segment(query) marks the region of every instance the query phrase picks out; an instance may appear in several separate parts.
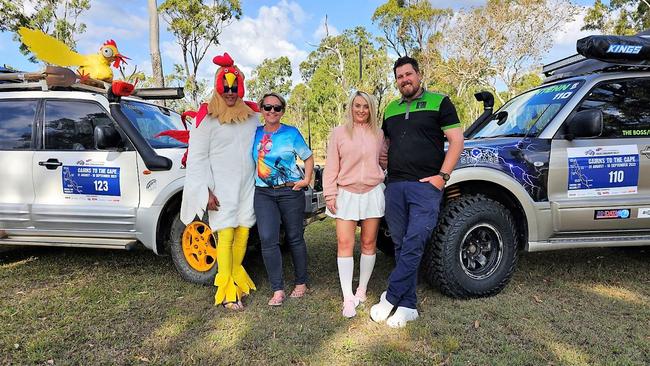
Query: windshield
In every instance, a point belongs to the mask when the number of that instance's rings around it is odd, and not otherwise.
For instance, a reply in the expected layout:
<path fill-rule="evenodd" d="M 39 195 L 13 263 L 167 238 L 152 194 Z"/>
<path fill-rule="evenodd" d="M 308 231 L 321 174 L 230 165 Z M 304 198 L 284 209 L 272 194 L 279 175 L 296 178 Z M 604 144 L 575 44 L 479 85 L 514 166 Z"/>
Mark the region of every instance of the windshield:
<path fill-rule="evenodd" d="M 509 101 L 492 116 L 490 121 L 474 134 L 472 138 L 537 136 L 573 96 L 583 83 L 583 81 L 572 81 L 570 82 L 560 83 L 529 91 L 516 97 Z"/>
<path fill-rule="evenodd" d="M 180 115 L 166 108 L 146 103 L 129 100 L 121 100 L 122 110 L 136 128 L 153 148 L 169 148 L 186 147 L 187 145 L 167 136 L 155 137 L 158 133 L 168 130 L 184 130 Z"/>

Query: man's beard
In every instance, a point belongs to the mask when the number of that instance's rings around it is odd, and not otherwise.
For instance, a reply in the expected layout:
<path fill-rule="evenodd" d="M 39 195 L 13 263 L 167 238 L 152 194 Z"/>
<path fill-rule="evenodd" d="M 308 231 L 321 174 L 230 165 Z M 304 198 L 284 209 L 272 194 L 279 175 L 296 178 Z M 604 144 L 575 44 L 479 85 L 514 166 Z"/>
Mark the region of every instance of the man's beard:
<path fill-rule="evenodd" d="M 400 90 L 400 91 L 403 97 L 407 99 L 409 99 L 416 95 L 419 90 L 419 87 L 416 88 L 413 84 L 407 84 L 401 87 Z M 409 93 L 407 93 L 404 91 L 404 87 L 410 85 L 412 89 L 413 90 Z"/>

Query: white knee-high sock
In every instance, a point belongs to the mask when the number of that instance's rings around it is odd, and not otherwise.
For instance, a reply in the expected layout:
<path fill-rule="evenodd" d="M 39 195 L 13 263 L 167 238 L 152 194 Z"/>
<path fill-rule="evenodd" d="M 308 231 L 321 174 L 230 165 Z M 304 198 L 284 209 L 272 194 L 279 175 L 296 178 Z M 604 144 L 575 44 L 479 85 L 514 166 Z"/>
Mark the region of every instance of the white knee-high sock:
<path fill-rule="evenodd" d="M 374 268 L 376 256 L 376 254 L 371 255 L 367 255 L 362 253 L 360 257 L 360 268 L 359 283 L 359 287 L 366 289 L 370 278 Z"/>
<path fill-rule="evenodd" d="M 353 297 L 352 286 L 352 282 L 354 267 L 354 261 L 353 257 L 337 257 L 337 261 L 340 281 L 340 283 L 344 299 Z"/>

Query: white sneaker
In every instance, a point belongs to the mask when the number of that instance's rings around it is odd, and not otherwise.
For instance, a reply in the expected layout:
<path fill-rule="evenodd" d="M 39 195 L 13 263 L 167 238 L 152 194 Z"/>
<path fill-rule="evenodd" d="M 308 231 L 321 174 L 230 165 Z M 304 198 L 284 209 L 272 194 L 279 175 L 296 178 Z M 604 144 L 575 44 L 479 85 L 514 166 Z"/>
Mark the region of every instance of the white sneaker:
<path fill-rule="evenodd" d="M 372 306 L 370 310 L 370 315 L 372 320 L 376 322 L 382 322 L 386 320 L 390 314 L 394 307 L 386 298 L 386 292 L 383 292 L 380 297 L 380 302 Z"/>
<path fill-rule="evenodd" d="M 402 328 L 406 326 L 407 322 L 415 320 L 419 317 L 418 310 L 399 306 L 391 317 L 387 319 L 387 325 L 392 328 Z"/>

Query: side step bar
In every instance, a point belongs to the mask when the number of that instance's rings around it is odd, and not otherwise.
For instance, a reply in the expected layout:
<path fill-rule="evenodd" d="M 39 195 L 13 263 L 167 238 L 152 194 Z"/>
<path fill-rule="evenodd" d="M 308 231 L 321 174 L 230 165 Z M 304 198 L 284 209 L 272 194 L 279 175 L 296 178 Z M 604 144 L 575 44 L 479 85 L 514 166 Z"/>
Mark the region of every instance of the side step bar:
<path fill-rule="evenodd" d="M 137 241 L 133 239 L 111 239 L 101 238 L 79 237 L 54 237 L 50 236 L 46 237 L 36 236 L 10 236 L 0 240 L 0 245 L 31 246 L 75 247 L 86 248 L 120 249 L 123 250 L 131 250 L 137 245 Z"/>
<path fill-rule="evenodd" d="M 584 248 L 605 247 L 650 246 L 650 235 L 639 235 L 629 236 L 588 237 L 557 238 L 546 241 L 532 242 L 528 242 L 528 251 L 533 252 L 566 249 Z"/>

